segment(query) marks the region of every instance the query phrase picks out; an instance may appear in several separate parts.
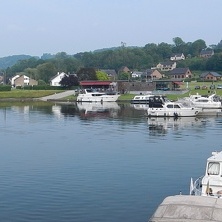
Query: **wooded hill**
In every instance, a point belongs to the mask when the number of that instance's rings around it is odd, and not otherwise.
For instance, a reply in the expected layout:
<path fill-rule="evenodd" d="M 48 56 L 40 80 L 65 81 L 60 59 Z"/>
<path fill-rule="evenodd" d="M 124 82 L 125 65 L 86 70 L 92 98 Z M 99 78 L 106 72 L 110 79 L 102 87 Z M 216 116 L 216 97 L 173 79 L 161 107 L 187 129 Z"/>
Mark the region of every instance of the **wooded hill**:
<path fill-rule="evenodd" d="M 174 44 L 163 43 L 157 44 L 151 43 L 147 44 L 143 47 L 128 47 L 124 45 L 116 48 L 97 50 L 93 52 L 81 52 L 74 55 L 69 55 L 64 52 L 60 52 L 55 55 L 48 54 L 44 54 L 41 58 L 28 56 L 23 57 L 21 56 L 13 56 L 0 59 L 0 66 L 4 74 L 9 78 L 18 73 L 21 73 L 37 80 L 41 80 L 48 83 L 49 79 L 54 76 L 57 72 L 76 73 L 82 68 L 109 69 L 115 69 L 117 73 L 122 66 L 126 66 L 131 70 L 143 71 L 157 65 L 160 62 L 168 61 L 173 53 L 183 53 L 187 59 L 177 62 L 177 67 L 189 67 L 191 71 L 197 70 L 200 71 L 216 71 L 222 74 L 222 40 L 217 44 L 208 47 L 214 50 L 214 54 L 211 58 L 205 59 L 199 56 L 202 49 L 206 49 L 207 47 L 205 41 L 201 39 L 199 39 L 193 42 L 189 42 L 185 43 L 180 37 L 175 37 L 173 40 Z M 17 58 L 17 63 L 15 60 Z"/>

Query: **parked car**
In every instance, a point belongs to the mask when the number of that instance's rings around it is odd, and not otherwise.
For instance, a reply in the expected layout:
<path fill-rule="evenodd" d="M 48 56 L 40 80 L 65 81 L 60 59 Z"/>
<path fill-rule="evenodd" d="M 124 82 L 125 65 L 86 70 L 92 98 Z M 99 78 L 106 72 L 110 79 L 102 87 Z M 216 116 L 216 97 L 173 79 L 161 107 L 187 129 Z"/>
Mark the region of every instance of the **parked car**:
<path fill-rule="evenodd" d="M 217 88 L 218 89 L 222 89 L 222 85 L 218 85 Z"/>
<path fill-rule="evenodd" d="M 200 89 L 200 86 L 195 86 L 195 90 Z"/>
<path fill-rule="evenodd" d="M 202 90 L 204 90 L 208 89 L 208 87 L 204 85 L 203 87 L 202 85 Z"/>
<path fill-rule="evenodd" d="M 210 88 L 212 90 L 214 90 L 215 89 L 215 85 L 211 85 Z"/>

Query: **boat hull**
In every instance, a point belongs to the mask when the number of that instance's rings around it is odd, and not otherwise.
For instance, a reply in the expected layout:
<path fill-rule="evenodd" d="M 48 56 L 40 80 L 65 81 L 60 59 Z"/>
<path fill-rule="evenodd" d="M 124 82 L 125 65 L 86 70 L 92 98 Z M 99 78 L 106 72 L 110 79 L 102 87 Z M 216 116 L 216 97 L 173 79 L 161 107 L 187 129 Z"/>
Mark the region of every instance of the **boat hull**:
<path fill-rule="evenodd" d="M 177 109 L 169 110 L 165 108 L 148 108 L 147 111 L 148 116 L 153 117 L 192 117 L 197 115 L 200 111 L 200 110 L 192 108 Z"/>
<path fill-rule="evenodd" d="M 117 101 L 117 100 L 120 95 L 107 95 L 97 96 L 93 96 L 85 94 L 79 94 L 77 98 L 77 102 L 113 102 Z"/>

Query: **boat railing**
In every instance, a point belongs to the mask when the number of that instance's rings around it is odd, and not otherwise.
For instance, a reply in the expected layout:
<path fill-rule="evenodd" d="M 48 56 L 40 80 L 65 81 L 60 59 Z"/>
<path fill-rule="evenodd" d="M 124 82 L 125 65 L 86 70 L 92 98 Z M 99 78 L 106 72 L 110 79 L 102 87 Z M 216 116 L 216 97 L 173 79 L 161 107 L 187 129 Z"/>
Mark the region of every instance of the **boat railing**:
<path fill-rule="evenodd" d="M 203 176 L 200 177 L 196 180 L 195 180 L 193 184 L 192 179 L 191 177 L 190 191 L 190 195 L 201 196 L 202 188 L 202 182 Z"/>

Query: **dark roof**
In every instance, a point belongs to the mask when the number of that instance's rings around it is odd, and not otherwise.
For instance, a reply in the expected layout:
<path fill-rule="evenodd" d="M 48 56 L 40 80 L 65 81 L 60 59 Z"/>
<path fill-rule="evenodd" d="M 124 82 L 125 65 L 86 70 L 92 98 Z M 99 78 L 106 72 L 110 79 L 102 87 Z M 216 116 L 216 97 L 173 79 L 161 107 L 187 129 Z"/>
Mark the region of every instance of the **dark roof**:
<path fill-rule="evenodd" d="M 102 69 L 101 71 L 106 73 L 107 75 L 112 76 L 116 76 L 117 74 L 115 70 L 113 69 Z"/>
<path fill-rule="evenodd" d="M 176 54 L 172 54 L 171 57 L 180 57 L 184 54 L 182 53 L 174 53 Z"/>
<path fill-rule="evenodd" d="M 150 76 L 153 72 L 153 70 L 152 69 L 149 69 L 145 70 L 146 71 L 142 74 L 145 75 Z"/>
<path fill-rule="evenodd" d="M 162 66 L 167 66 L 172 65 L 176 62 L 172 61 L 167 61 L 165 62 L 161 62 L 158 64 L 164 65 Z"/>
<path fill-rule="evenodd" d="M 207 76 L 209 74 L 215 77 L 221 77 L 221 75 L 216 72 L 205 72 L 201 74 L 200 77 L 202 77 L 202 78 Z"/>
<path fill-rule="evenodd" d="M 211 49 L 202 49 L 200 53 L 201 55 L 212 54 L 213 54 L 214 51 Z"/>
<path fill-rule="evenodd" d="M 169 72 L 169 75 L 183 74 L 185 74 L 188 70 L 189 72 L 189 68 L 176 68 L 172 70 Z"/>

